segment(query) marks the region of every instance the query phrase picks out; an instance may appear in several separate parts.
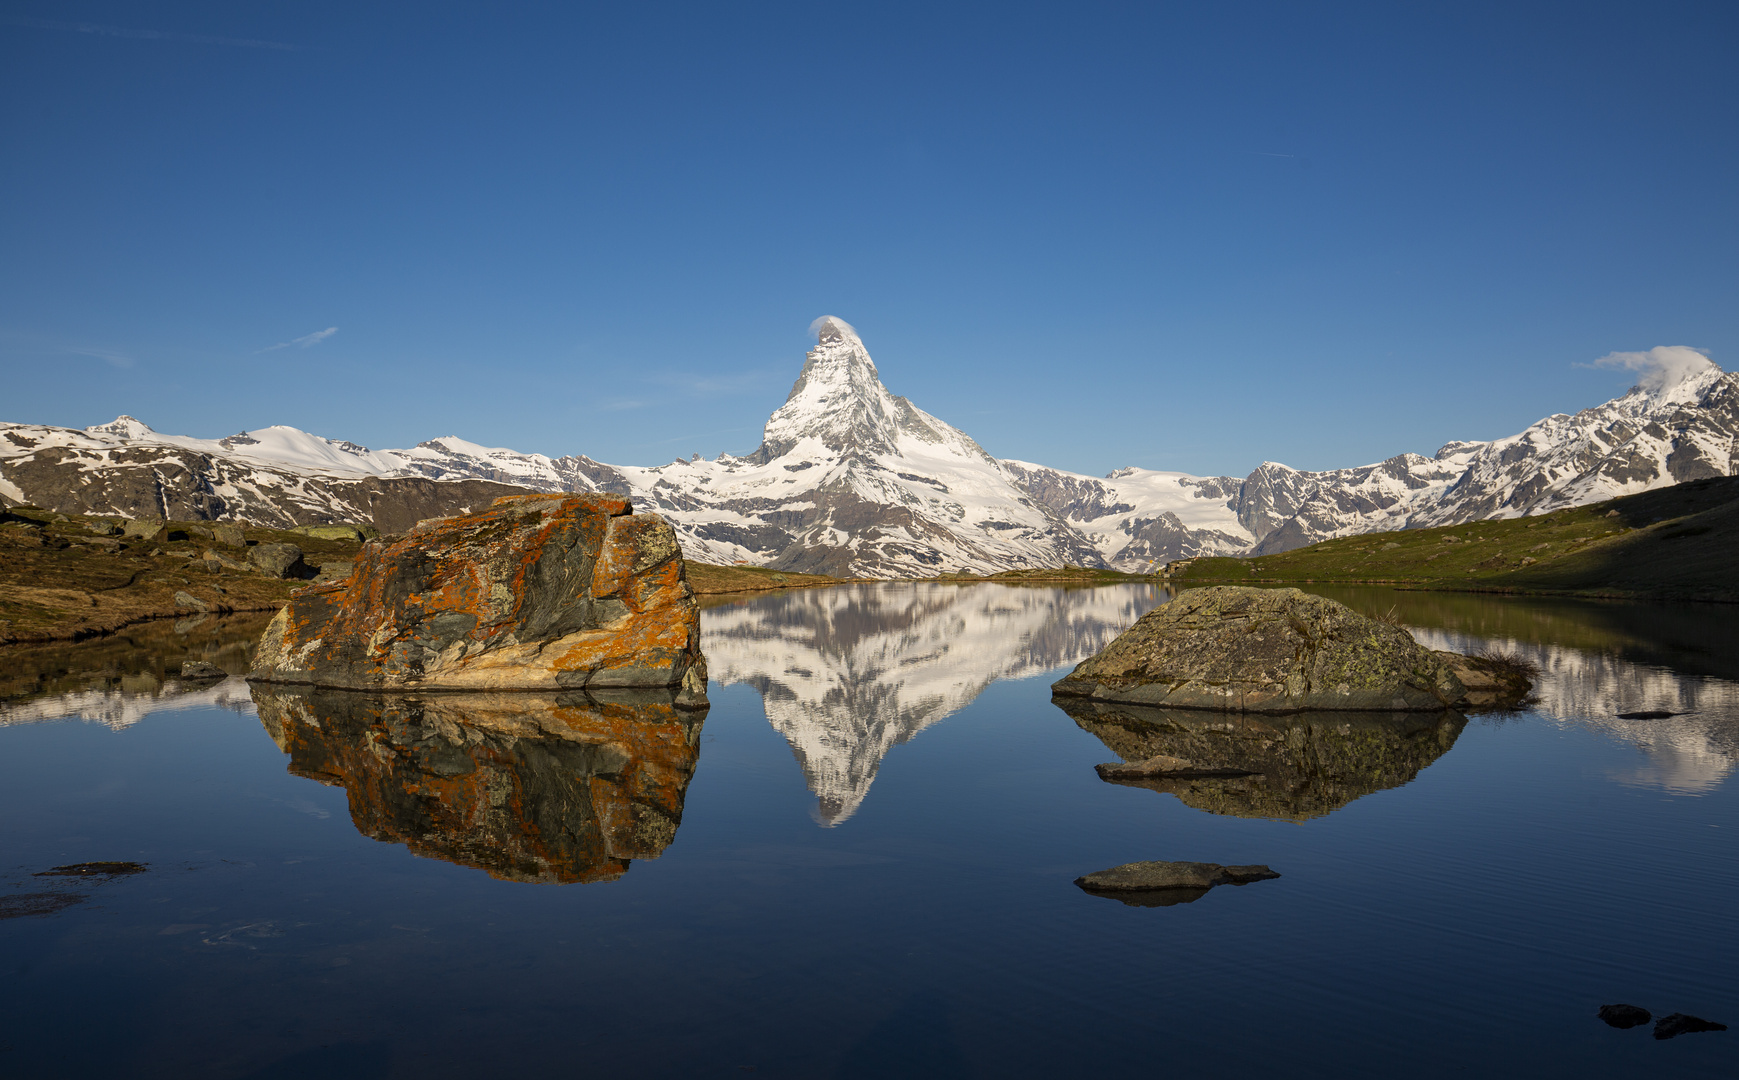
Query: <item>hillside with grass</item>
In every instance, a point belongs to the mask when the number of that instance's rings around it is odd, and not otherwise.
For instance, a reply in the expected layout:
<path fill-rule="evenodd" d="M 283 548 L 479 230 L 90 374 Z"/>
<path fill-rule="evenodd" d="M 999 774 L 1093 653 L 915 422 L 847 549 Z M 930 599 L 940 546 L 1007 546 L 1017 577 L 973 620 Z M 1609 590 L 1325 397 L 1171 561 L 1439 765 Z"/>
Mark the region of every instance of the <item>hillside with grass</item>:
<path fill-rule="evenodd" d="M 1171 566 L 1166 579 L 1180 585 L 1220 583 L 1367 583 L 1422 588 L 1641 599 L 1675 599 L 1739 602 L 1739 476 L 1705 479 L 1541 516 L 1339 538 L 1276 555 L 1248 558 L 1202 558 Z"/>

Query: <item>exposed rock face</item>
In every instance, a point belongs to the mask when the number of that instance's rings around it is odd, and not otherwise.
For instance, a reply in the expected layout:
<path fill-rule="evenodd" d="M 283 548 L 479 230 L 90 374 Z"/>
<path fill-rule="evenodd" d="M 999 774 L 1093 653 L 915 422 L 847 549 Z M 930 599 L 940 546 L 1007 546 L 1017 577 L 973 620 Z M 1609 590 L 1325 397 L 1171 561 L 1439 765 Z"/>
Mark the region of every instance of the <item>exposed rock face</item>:
<path fill-rule="evenodd" d="M 1452 748 L 1467 720 L 1458 713 L 1315 712 L 1285 716 L 1164 709 L 1059 697 L 1055 702 L 1080 726 L 1122 759 L 1122 763 L 1098 766 L 1100 776 L 1109 782 L 1171 794 L 1192 808 L 1229 816 L 1301 821 L 1327 814 L 1369 793 L 1403 785 Z"/>
<path fill-rule="evenodd" d="M 255 687 L 261 724 L 290 759 L 291 773 L 346 788 L 353 822 L 361 833 L 379 841 L 405 844 L 413 853 L 483 870 L 500 879 L 550 883 L 598 882 L 619 879 L 633 859 L 655 859 L 674 838 L 696 762 L 704 710 L 677 709 L 672 702 L 605 703 L 585 694 L 443 694 L 425 698 L 284 687 Z"/>
<path fill-rule="evenodd" d="M 265 543 L 256 545 L 248 551 L 248 561 L 268 577 L 279 578 L 301 578 L 312 575 L 303 560 L 303 551 L 295 545 L 284 543 Z"/>
<path fill-rule="evenodd" d="M 1281 876 L 1264 865 L 1223 866 L 1219 864 L 1182 861 L 1139 861 L 1085 875 L 1075 880 L 1077 886 L 1091 893 L 1110 896 L 1136 906 L 1168 906 L 1197 899 L 1213 887 L 1226 884 L 1241 885 L 1256 881 L 1274 879 Z"/>
<path fill-rule="evenodd" d="M 1192 590 L 1144 615 L 1133 627 L 1052 687 L 1056 694 L 1173 708 L 1279 713 L 1313 710 L 1396 710 L 1440 711 L 1464 699 L 1467 691 L 1442 659 L 1416 642 L 1406 630 L 1362 616 L 1341 604 L 1294 589 L 1263 589 L 1227 586 Z"/>
<path fill-rule="evenodd" d="M 699 649 L 698 609 L 686 582 L 675 535 L 658 516 L 631 514 L 627 498 L 605 495 L 502 498 L 484 513 L 425 522 L 398 542 L 365 544 L 349 580 L 302 589 L 268 627 L 256 657 L 252 680 L 356 689 L 555 689 L 650 688 L 681 690 L 684 704 L 704 701 L 706 670 Z"/>

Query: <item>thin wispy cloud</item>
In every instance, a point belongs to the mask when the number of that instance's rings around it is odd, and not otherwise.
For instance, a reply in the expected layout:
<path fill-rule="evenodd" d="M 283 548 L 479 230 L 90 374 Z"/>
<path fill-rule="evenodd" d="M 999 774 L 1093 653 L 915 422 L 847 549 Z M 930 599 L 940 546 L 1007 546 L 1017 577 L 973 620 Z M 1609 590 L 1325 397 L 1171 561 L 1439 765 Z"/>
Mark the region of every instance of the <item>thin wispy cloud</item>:
<path fill-rule="evenodd" d="M 287 43 L 259 40 L 120 27 L 111 25 L 43 19 L 18 16 L 0 16 L 0 23 L 24 27 L 123 38 L 167 41 L 287 51 L 296 51 L 296 46 Z"/>
<path fill-rule="evenodd" d="M 613 400 L 603 404 L 602 408 L 608 411 L 625 411 L 643 408 L 647 403 L 637 400 Z"/>
<path fill-rule="evenodd" d="M 325 329 L 270 346 L 256 351 L 255 355 L 291 347 L 308 348 L 319 343 L 336 334 L 339 328 L 335 327 L 330 327 Z"/>
<path fill-rule="evenodd" d="M 697 396 L 715 396 L 742 393 L 763 388 L 773 376 L 769 371 L 757 370 L 728 375 L 669 372 L 650 376 L 650 381 Z"/>
<path fill-rule="evenodd" d="M 67 347 L 64 351 L 70 354 L 100 360 L 117 369 L 127 369 L 133 367 L 135 362 L 131 356 L 110 350 L 84 347 Z"/>

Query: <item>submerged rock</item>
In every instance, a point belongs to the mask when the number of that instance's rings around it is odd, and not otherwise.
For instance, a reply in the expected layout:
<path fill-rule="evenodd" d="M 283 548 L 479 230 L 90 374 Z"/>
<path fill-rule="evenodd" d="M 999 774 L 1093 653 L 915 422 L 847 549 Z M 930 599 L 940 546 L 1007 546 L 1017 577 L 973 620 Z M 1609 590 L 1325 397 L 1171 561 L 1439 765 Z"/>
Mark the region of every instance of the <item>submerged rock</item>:
<path fill-rule="evenodd" d="M 307 687 L 254 687 L 260 722 L 289 760 L 290 773 L 345 788 L 353 823 L 361 834 L 383 842 L 405 844 L 414 854 L 479 869 L 499 879 L 547 883 L 599 882 L 619 879 L 634 859 L 656 859 L 674 838 L 697 760 L 704 709 L 676 708 L 672 693 L 623 692 L 569 693 L 378 695 Z"/>
<path fill-rule="evenodd" d="M 203 681 L 210 680 L 214 681 L 228 678 L 228 672 L 222 668 L 209 662 L 201 660 L 189 660 L 182 663 L 180 671 L 181 678 L 185 680 Z"/>
<path fill-rule="evenodd" d="M 1262 713 L 1290 713 L 1310 710 L 1419 711 L 1438 712 L 1465 701 L 1468 690 L 1442 657 L 1418 644 L 1405 629 L 1357 614 L 1345 605 L 1291 588 L 1277 589 L 1224 586 L 1190 590 L 1143 616 L 1135 625 L 1052 687 L 1057 695 L 1171 708 Z"/>
<path fill-rule="evenodd" d="M 699 647 L 698 608 L 688 587 L 674 533 L 659 516 L 632 515 L 627 498 L 605 495 L 533 495 L 501 498 L 483 513 L 425 521 L 400 540 L 365 544 L 348 580 L 301 589 L 272 622 L 262 639 L 250 680 L 355 689 L 681 689 L 681 704 L 705 702 L 706 673 Z"/>
<path fill-rule="evenodd" d="M 1627 1029 L 1648 1023 L 1652 1017 L 1648 1010 L 1637 1006 L 1622 1003 L 1601 1006 L 1598 1011 L 1598 1017 L 1609 1026 L 1621 1029 Z"/>
<path fill-rule="evenodd" d="M 1217 814 L 1301 821 L 1327 814 L 1366 794 L 1408 783 L 1453 746 L 1467 721 L 1459 712 L 1314 712 L 1284 715 L 1215 713 L 1198 710 L 1166 709 L 1058 696 L 1053 703 L 1124 761 L 1096 767 L 1102 780 L 1174 795 L 1190 807 Z"/>
<path fill-rule="evenodd" d="M 1680 1013 L 1674 1013 L 1657 1020 L 1653 1033 L 1653 1038 L 1663 1040 L 1673 1038 L 1681 1034 L 1720 1031 L 1727 1031 L 1727 1025 Z"/>
<path fill-rule="evenodd" d="M 1107 895 L 1135 906 L 1168 906 L 1198 899 L 1213 887 L 1226 884 L 1241 885 L 1256 881 L 1278 878 L 1279 874 L 1264 865 L 1223 866 L 1219 864 L 1182 861 L 1141 861 L 1122 865 L 1076 878 L 1075 884 L 1084 890 L 1099 895 Z"/>

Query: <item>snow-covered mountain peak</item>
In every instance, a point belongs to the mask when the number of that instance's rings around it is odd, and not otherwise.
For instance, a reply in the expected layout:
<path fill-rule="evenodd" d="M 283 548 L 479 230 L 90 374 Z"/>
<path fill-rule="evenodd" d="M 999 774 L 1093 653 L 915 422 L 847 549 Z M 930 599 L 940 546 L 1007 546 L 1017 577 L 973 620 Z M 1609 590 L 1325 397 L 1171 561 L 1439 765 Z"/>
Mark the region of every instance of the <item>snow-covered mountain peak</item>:
<path fill-rule="evenodd" d="M 125 440 L 144 438 L 153 436 L 157 433 L 147 425 L 133 417 L 123 414 L 110 423 L 86 427 L 86 431 L 92 434 L 105 434 L 115 436 Z"/>
<path fill-rule="evenodd" d="M 804 439 L 813 439 L 828 450 L 897 454 L 900 430 L 915 423 L 928 429 L 912 415 L 916 410 L 890 393 L 881 381 L 874 363 L 853 327 L 834 316 L 825 316 L 814 324 L 820 340 L 810 352 L 785 404 L 768 419 L 759 458 L 762 462 L 786 454 Z M 928 441 L 938 441 L 934 431 L 915 432 Z"/>

